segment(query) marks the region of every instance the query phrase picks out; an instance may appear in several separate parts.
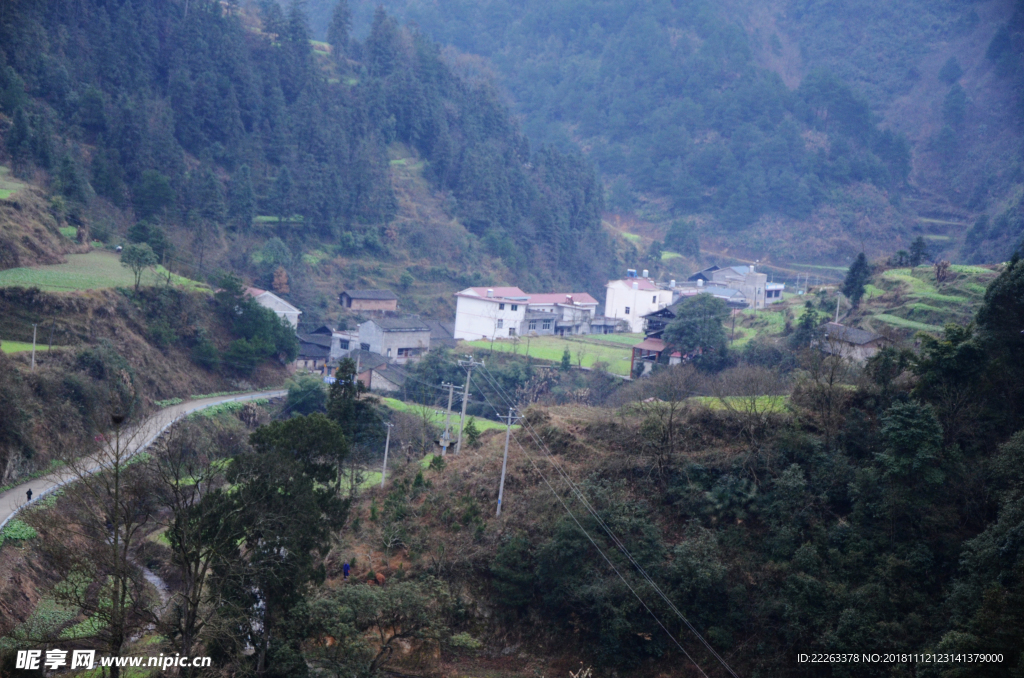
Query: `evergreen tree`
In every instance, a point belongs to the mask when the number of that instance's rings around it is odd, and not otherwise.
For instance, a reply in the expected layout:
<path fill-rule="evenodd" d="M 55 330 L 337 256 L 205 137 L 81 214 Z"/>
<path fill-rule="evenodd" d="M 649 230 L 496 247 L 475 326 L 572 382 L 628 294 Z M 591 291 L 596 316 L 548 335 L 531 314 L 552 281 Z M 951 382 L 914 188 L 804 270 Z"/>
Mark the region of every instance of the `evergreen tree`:
<path fill-rule="evenodd" d="M 871 269 L 866 259 L 865 255 L 862 251 L 850 266 L 842 286 L 842 292 L 856 308 L 865 291 L 865 286 L 870 278 Z"/>
<path fill-rule="evenodd" d="M 327 41 L 332 47 L 332 56 L 338 64 L 343 63 L 348 49 L 349 33 L 351 26 L 351 12 L 347 0 L 339 0 L 334 8 L 331 21 L 328 27 L 327 36 Z"/>
<path fill-rule="evenodd" d="M 273 204 L 274 210 L 279 220 L 279 225 L 290 219 L 295 212 L 293 200 L 295 187 L 291 172 L 287 166 L 283 166 L 275 180 L 273 191 Z"/>
<path fill-rule="evenodd" d="M 248 165 L 241 165 L 232 178 L 229 190 L 229 213 L 232 223 L 237 227 L 247 230 L 253 222 L 256 216 L 256 205 L 255 194 L 252 182 L 250 169 Z"/>
<path fill-rule="evenodd" d="M 918 236 L 911 245 L 909 257 L 910 266 L 916 267 L 927 260 L 929 256 L 928 247 L 927 243 L 922 236 Z"/>
<path fill-rule="evenodd" d="M 23 106 L 15 110 L 13 123 L 6 137 L 6 146 L 12 160 L 13 169 L 16 175 L 22 176 L 27 169 L 32 149 L 32 136 L 27 115 Z"/>

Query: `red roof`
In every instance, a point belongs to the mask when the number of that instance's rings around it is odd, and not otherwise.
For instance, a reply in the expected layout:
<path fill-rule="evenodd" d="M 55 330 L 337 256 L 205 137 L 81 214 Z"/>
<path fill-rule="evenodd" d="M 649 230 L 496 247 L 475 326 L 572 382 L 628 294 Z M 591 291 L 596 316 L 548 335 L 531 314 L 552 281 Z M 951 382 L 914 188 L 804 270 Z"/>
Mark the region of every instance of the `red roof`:
<path fill-rule="evenodd" d="M 265 293 L 267 291 L 258 288 L 252 287 L 245 288 L 245 292 L 251 296 L 256 297 Z"/>
<path fill-rule="evenodd" d="M 649 338 L 651 339 L 646 339 L 640 343 L 633 346 L 634 349 L 639 349 L 660 352 L 664 350 L 666 346 L 663 340 L 655 338 Z"/>
<path fill-rule="evenodd" d="M 572 297 L 572 303 L 583 304 L 598 304 L 597 300 L 587 293 L 551 293 L 547 294 L 529 294 L 529 304 L 560 304 L 569 303 L 567 297 Z"/>

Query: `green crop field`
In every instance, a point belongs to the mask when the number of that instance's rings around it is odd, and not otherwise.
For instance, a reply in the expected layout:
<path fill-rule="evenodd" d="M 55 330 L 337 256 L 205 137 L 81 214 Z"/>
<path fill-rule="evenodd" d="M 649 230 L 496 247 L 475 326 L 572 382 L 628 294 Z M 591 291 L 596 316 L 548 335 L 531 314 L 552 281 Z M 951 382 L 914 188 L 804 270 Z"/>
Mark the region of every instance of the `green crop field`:
<path fill-rule="evenodd" d="M 436 407 L 426 406 L 415 403 L 409 403 L 391 398 L 382 398 L 384 404 L 390 409 L 419 416 L 426 415 L 432 423 L 440 427 L 444 426 L 445 414 Z M 496 429 L 504 430 L 505 426 L 500 422 L 474 417 L 474 422 L 479 431 Z M 452 428 L 455 433 L 458 429 L 458 421 L 459 413 L 453 410 L 452 421 Z"/>
<path fill-rule="evenodd" d="M 115 253 L 96 251 L 85 254 L 68 255 L 66 264 L 9 269 L 0 272 L 0 287 L 20 286 L 25 287 L 37 287 L 45 291 L 60 291 L 101 289 L 117 287 L 131 287 L 135 284 L 132 272 L 121 265 L 119 257 Z M 166 283 L 166 271 L 161 265 L 154 270 L 150 268 L 143 273 L 142 284 L 146 286 L 158 286 Z M 207 286 L 172 273 L 172 284 L 195 290 L 207 290 Z"/>
<path fill-rule="evenodd" d="M 607 363 L 609 372 L 621 375 L 629 375 L 632 348 L 628 346 L 597 345 L 567 338 L 551 336 L 530 338 L 522 337 L 517 342 L 507 339 L 503 339 L 492 342 L 486 340 L 467 342 L 471 347 L 518 354 L 559 364 L 567 346 L 574 366 L 578 364 L 578 358 L 582 356 L 582 366 L 588 368 L 599 362 Z M 600 335 L 603 337 L 612 335 Z"/>
<path fill-rule="evenodd" d="M 24 183 L 12 177 L 10 168 L 0 165 L 0 200 L 7 200 L 19 190 L 25 186 Z"/>
<path fill-rule="evenodd" d="M 5 353 L 10 353 L 32 351 L 32 344 L 29 342 L 23 342 L 3 340 L 0 349 Z M 45 351 L 49 349 L 45 343 L 41 344 L 37 343 L 36 348 L 37 351 Z"/>

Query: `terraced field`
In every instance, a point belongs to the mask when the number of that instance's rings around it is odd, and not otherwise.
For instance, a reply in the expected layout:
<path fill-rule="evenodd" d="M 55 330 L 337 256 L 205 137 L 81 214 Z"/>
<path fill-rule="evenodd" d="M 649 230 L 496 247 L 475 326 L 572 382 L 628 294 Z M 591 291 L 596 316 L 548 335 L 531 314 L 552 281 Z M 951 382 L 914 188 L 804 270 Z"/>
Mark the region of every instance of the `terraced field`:
<path fill-rule="evenodd" d="M 878 331 L 886 326 L 904 330 L 939 333 L 947 322 L 966 323 L 970 321 L 982 301 L 986 287 L 998 274 L 997 267 L 965 266 L 955 265 L 950 267 L 955 276 L 949 281 L 938 283 L 935 279 L 934 269 L 930 266 L 889 270 L 875 277 L 874 284 L 870 285 L 861 309 L 855 316 L 862 326 Z"/>
<path fill-rule="evenodd" d="M 42 290 L 58 292 L 134 286 L 134 278 L 130 270 L 121 266 L 119 256 L 110 252 L 95 251 L 85 254 L 67 255 L 67 263 L 55 265 L 8 269 L 0 272 L 0 287 L 20 286 L 25 287 L 37 287 Z M 147 286 L 166 285 L 166 270 L 158 265 L 157 270 L 149 269 L 143 273 L 142 284 Z M 186 278 L 172 274 L 172 284 L 198 290 L 207 290 L 206 286 Z"/>

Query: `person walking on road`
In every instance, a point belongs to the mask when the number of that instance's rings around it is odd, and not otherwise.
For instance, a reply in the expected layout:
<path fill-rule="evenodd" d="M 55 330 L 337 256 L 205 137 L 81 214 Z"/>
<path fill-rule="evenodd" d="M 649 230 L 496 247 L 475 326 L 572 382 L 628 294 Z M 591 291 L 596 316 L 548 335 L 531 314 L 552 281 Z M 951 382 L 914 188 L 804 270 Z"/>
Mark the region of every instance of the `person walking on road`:
<path fill-rule="evenodd" d="M 28 502 L 31 502 L 33 494 L 32 490 L 33 489 L 29 488 L 26 493 Z"/>

